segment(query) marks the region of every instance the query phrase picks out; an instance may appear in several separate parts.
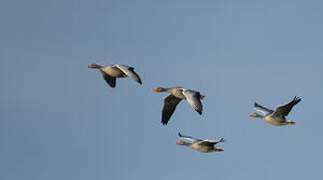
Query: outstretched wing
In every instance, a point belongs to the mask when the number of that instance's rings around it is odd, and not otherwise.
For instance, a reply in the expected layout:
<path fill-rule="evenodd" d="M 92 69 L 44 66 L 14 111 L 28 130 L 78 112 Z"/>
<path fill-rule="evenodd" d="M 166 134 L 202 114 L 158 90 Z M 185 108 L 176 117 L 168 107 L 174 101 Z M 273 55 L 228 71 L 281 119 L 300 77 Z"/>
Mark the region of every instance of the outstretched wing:
<path fill-rule="evenodd" d="M 200 100 L 201 98 L 201 96 L 199 92 L 187 89 L 184 89 L 183 87 L 183 93 L 182 91 L 183 95 L 187 98 L 186 99 L 192 108 L 196 110 L 201 116 L 202 113 L 202 104 Z"/>
<path fill-rule="evenodd" d="M 260 105 L 256 103 L 254 103 L 254 108 L 255 110 L 260 112 L 264 114 L 265 116 L 275 111 L 272 110 L 267 108 Z"/>
<path fill-rule="evenodd" d="M 114 65 L 114 67 L 117 67 L 119 69 L 125 74 L 129 77 L 141 84 L 142 84 L 141 78 L 139 76 L 134 70 L 134 68 L 129 66 L 121 65 Z"/>
<path fill-rule="evenodd" d="M 290 102 L 284 105 L 277 107 L 276 110 L 273 115 L 276 116 L 287 116 L 293 107 L 295 105 L 301 101 L 301 98 L 295 96 L 293 100 Z"/>
<path fill-rule="evenodd" d="M 171 94 L 167 96 L 164 99 L 164 104 L 162 110 L 162 121 L 161 121 L 163 125 L 167 125 L 168 122 L 170 118 L 174 112 L 178 103 L 182 100 L 177 98 Z"/>
<path fill-rule="evenodd" d="M 185 140 L 192 141 L 190 142 L 203 141 L 201 139 L 197 139 L 190 136 L 183 136 L 179 131 L 178 135 L 179 137 Z"/>
<path fill-rule="evenodd" d="M 116 78 L 108 75 L 108 74 L 102 71 L 101 72 L 103 77 L 106 82 L 113 88 L 116 86 Z"/>
<path fill-rule="evenodd" d="M 224 142 L 225 141 L 222 137 L 220 140 L 210 140 L 206 139 L 208 140 L 204 140 L 198 143 L 201 145 L 214 145 L 220 142 Z"/>

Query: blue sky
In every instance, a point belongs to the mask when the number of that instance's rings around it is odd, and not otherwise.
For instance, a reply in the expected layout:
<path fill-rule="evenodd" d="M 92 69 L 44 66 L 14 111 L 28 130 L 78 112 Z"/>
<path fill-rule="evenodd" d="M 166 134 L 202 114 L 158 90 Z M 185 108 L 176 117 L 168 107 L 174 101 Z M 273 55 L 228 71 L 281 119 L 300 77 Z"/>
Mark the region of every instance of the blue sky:
<path fill-rule="evenodd" d="M 0 96 L 0 180 L 31 180 L 140 179 L 147 180 L 182 179 L 191 180 L 204 178 L 227 180 L 246 179 L 250 180 L 293 179 L 317 179 L 321 177 L 322 153 L 323 147 L 321 143 L 323 121 L 320 117 L 322 96 L 323 36 L 323 2 L 314 0 L 306 1 L 257 1 L 253 0 L 237 1 L 224 0 L 210 1 L 163 1 L 97 0 L 80 2 L 71 0 L 45 1 L 38 0 L 24 1 L 2 0 L 0 4 L 0 82 L 2 86 Z M 157 86 L 181 86 L 199 91 L 207 97 L 203 100 L 204 110 L 202 117 L 193 111 L 186 102 L 181 102 L 167 127 L 160 124 L 162 100 L 166 94 L 151 92 Z M 275 127 L 260 120 L 247 117 L 253 110 L 252 106 L 255 101 L 270 108 L 289 102 L 295 96 L 301 96 L 304 100 L 294 107 L 288 118 L 296 122 L 296 126 Z M 108 87 L 98 71 L 86 68 L 91 62 L 103 65 L 116 63 L 134 66 L 143 80 L 142 86 L 130 79 L 119 79 L 115 89 Z M 179 130 L 182 134 L 209 139 L 223 137 L 228 141 L 220 145 L 226 151 L 219 153 L 203 154 L 175 144 Z"/>

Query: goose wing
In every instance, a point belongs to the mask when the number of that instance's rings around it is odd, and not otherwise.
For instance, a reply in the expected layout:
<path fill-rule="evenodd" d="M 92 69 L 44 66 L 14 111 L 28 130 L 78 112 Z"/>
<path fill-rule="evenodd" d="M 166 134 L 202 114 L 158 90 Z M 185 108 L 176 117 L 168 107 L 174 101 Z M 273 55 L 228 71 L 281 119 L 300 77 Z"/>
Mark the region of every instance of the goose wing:
<path fill-rule="evenodd" d="M 187 98 L 186 99 L 192 108 L 196 110 L 201 116 L 202 113 L 202 109 L 203 109 L 201 101 L 200 102 L 201 96 L 199 92 L 187 89 L 184 89 L 183 87 L 183 93 L 182 91 L 183 95 Z"/>
<path fill-rule="evenodd" d="M 178 103 L 182 100 L 177 98 L 173 95 L 171 94 L 167 96 L 164 99 L 164 104 L 162 110 L 162 121 L 161 121 L 163 125 L 167 125 L 168 122 L 170 118 L 174 112 Z"/>
<path fill-rule="evenodd" d="M 269 114 L 275 112 L 272 110 L 267 108 L 260 105 L 256 103 L 254 103 L 254 108 L 255 110 L 260 112 L 264 114 L 265 116 Z"/>
<path fill-rule="evenodd" d="M 141 84 L 142 84 L 141 78 L 139 76 L 134 70 L 134 67 L 132 67 L 124 65 L 115 65 L 112 67 L 117 67 L 119 69 L 125 74 L 129 77 Z"/>
<path fill-rule="evenodd" d="M 180 133 L 178 133 L 178 136 L 183 139 L 186 140 L 193 142 L 191 143 L 198 141 L 203 141 L 200 139 L 194 138 L 190 136 L 185 136 Z"/>
<path fill-rule="evenodd" d="M 222 137 L 220 140 L 209 140 L 207 139 L 200 142 L 198 143 L 201 145 L 205 145 L 209 146 L 210 145 L 214 145 L 220 142 L 224 142 L 225 141 Z"/>
<path fill-rule="evenodd" d="M 204 146 L 213 146 L 218 142 L 214 143 L 215 142 L 205 141 L 206 140 L 198 142 L 199 145 Z"/>
<path fill-rule="evenodd" d="M 113 88 L 116 86 L 116 78 L 108 75 L 108 74 L 102 71 L 101 72 L 104 79 L 107 83 L 108 84 Z"/>
<path fill-rule="evenodd" d="M 293 107 L 294 106 L 301 101 L 301 98 L 295 96 L 293 100 L 290 102 L 284 105 L 277 107 L 275 113 L 274 111 L 274 116 L 287 116 Z"/>

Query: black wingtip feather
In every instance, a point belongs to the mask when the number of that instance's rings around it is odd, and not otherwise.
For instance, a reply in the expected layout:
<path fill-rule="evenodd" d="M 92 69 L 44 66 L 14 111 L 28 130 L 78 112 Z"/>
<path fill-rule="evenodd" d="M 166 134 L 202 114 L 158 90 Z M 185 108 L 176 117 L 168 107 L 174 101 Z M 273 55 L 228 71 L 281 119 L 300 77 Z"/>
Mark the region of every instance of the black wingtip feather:
<path fill-rule="evenodd" d="M 142 85 L 142 82 L 140 78 L 139 79 L 139 75 L 138 78 L 137 82 Z"/>
<path fill-rule="evenodd" d="M 162 122 L 162 125 L 166 126 L 168 124 L 168 120 L 162 119 L 161 124 Z"/>
<path fill-rule="evenodd" d="M 294 101 L 294 105 L 295 104 L 299 103 L 302 99 L 299 97 L 295 96 L 293 100 Z"/>
<path fill-rule="evenodd" d="M 202 111 L 196 110 L 200 115 L 202 115 Z"/>
<path fill-rule="evenodd" d="M 221 142 L 225 142 L 227 141 L 223 138 L 222 138 L 218 141 Z"/>

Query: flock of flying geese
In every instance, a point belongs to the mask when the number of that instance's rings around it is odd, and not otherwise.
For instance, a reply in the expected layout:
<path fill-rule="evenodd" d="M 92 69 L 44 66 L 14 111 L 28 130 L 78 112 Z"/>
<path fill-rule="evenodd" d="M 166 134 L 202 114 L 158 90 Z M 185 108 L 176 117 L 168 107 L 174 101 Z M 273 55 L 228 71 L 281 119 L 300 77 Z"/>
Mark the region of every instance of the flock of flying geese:
<path fill-rule="evenodd" d="M 197 91 L 181 87 L 177 87 L 167 88 L 160 87 L 152 89 L 155 92 L 167 92 L 170 94 L 164 98 L 164 103 L 162 109 L 162 116 L 161 123 L 166 126 L 177 106 L 181 100 L 186 100 L 192 108 L 196 111 L 201 115 L 203 108 L 201 101 L 205 96 L 201 94 Z M 254 102 L 254 109 L 262 113 L 263 115 L 256 113 L 252 113 L 248 115 L 251 117 L 255 117 L 263 119 L 266 122 L 276 126 L 287 125 L 291 125 L 296 123 L 286 119 L 285 116 L 287 116 L 293 107 L 295 105 L 301 101 L 301 98 L 295 96 L 292 101 L 284 105 L 278 107 L 274 110 L 269 109 L 258 104 Z M 87 68 L 92 68 L 99 69 L 105 81 L 113 88 L 116 86 L 116 78 L 123 78 L 128 77 L 136 81 L 140 84 L 142 84 L 141 78 L 139 76 L 134 70 L 134 67 L 123 65 L 116 64 L 112 65 L 103 66 L 96 64 L 90 64 Z M 204 153 L 218 151 L 222 151 L 225 149 L 214 146 L 220 142 L 224 142 L 223 138 L 219 140 L 204 140 L 182 135 L 183 134 L 179 133 L 178 134 L 181 140 L 175 143 L 178 145 L 182 145 L 187 146 L 193 149 Z"/>

